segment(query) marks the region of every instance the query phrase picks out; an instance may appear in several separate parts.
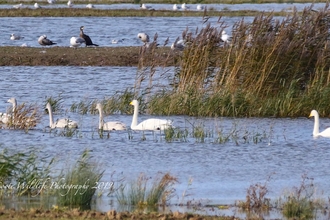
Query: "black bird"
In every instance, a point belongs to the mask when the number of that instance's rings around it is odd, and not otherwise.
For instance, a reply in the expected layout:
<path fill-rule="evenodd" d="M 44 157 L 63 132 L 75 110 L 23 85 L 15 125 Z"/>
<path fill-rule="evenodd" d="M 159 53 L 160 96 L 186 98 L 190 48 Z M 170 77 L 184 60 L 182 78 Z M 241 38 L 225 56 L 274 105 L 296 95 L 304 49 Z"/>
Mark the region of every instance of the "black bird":
<path fill-rule="evenodd" d="M 46 38 L 48 37 L 45 35 L 43 35 L 39 37 L 38 42 L 40 45 L 45 46 L 49 46 L 55 44 L 56 44 L 56 43 Z"/>
<path fill-rule="evenodd" d="M 96 46 L 100 46 L 98 45 L 93 43 L 89 36 L 83 33 L 85 32 L 83 32 L 84 26 L 81 26 L 80 29 L 80 37 L 84 39 L 86 43 L 86 46 L 93 46 L 91 45 Z"/>

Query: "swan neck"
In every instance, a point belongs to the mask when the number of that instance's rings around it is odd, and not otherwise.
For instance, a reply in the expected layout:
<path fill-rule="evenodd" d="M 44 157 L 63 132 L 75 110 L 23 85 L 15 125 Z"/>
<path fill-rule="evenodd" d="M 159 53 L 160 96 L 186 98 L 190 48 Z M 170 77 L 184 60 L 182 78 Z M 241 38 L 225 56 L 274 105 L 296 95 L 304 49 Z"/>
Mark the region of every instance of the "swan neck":
<path fill-rule="evenodd" d="M 314 126 L 313 135 L 316 136 L 319 134 L 319 116 L 317 113 L 314 117 Z"/>
<path fill-rule="evenodd" d="M 103 110 L 101 109 L 99 109 L 99 129 L 102 129 L 104 124 L 103 117 Z"/>
<path fill-rule="evenodd" d="M 49 117 L 50 125 L 49 125 L 52 129 L 54 127 L 53 116 L 53 114 L 51 106 L 50 105 L 48 109 L 49 115 Z"/>
<path fill-rule="evenodd" d="M 137 126 L 138 118 L 138 113 L 139 109 L 138 111 L 139 105 L 137 104 L 135 104 L 134 107 L 133 117 L 131 125 L 131 128 Z"/>

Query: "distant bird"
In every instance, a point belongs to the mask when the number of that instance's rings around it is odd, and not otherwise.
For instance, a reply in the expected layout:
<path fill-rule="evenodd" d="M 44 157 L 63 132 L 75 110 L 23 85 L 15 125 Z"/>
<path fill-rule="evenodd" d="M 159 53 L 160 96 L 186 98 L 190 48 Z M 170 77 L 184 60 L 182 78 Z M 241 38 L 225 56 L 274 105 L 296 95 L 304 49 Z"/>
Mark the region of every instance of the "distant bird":
<path fill-rule="evenodd" d="M 56 0 L 48 0 L 46 1 L 50 4 L 55 4 L 56 2 Z"/>
<path fill-rule="evenodd" d="M 83 30 L 84 28 L 84 26 L 81 26 L 80 29 L 80 37 L 84 39 L 86 44 L 86 48 L 88 46 L 100 46 L 98 45 L 93 43 L 91 39 L 88 35 L 84 34 Z"/>
<path fill-rule="evenodd" d="M 43 46 L 48 46 L 56 44 L 58 44 L 54 42 L 46 38 L 48 37 L 45 35 L 41 35 L 38 40 L 38 43 Z"/>
<path fill-rule="evenodd" d="M 177 50 L 181 51 L 184 50 L 185 45 L 184 42 L 185 44 L 184 40 L 179 40 L 179 38 L 177 38 L 175 42 L 171 45 L 171 49 L 173 50 Z"/>
<path fill-rule="evenodd" d="M 19 35 L 17 35 L 13 33 L 14 34 L 11 34 L 10 40 L 20 40 L 25 38 Z"/>
<path fill-rule="evenodd" d="M 184 2 L 181 6 L 182 10 L 186 10 L 190 9 L 190 7 L 185 5 L 187 4 L 185 3 Z"/>
<path fill-rule="evenodd" d="M 116 40 L 118 39 L 114 39 L 110 42 L 113 44 L 121 43 L 125 40 L 124 39 Z"/>
<path fill-rule="evenodd" d="M 176 4 L 173 5 L 173 10 L 180 10 L 182 8 Z"/>
<path fill-rule="evenodd" d="M 140 8 L 142 9 L 149 10 L 154 9 L 150 6 L 145 5 L 147 4 L 140 4 Z"/>
<path fill-rule="evenodd" d="M 92 4 L 87 4 L 86 7 L 87 8 L 91 9 L 96 7 Z"/>
<path fill-rule="evenodd" d="M 314 123 L 313 136 L 315 137 L 319 136 L 326 137 L 330 137 L 330 128 L 328 128 L 321 132 L 319 132 L 319 115 L 317 111 L 316 110 L 312 110 L 309 116 L 310 117 L 314 117 Z"/>
<path fill-rule="evenodd" d="M 148 44 L 150 39 L 149 40 L 149 36 L 145 33 L 138 33 L 137 37 L 144 43 L 144 45 Z"/>
<path fill-rule="evenodd" d="M 202 11 L 200 10 L 204 10 L 204 6 L 203 6 L 200 4 L 199 3 L 196 7 L 196 9 Z"/>
<path fill-rule="evenodd" d="M 68 7 L 73 7 L 73 2 L 70 0 L 67 2 Z"/>
<path fill-rule="evenodd" d="M 37 3 L 35 3 L 34 6 L 35 9 L 38 9 L 42 7 Z"/>
<path fill-rule="evenodd" d="M 13 4 L 13 8 L 18 9 L 22 8 L 23 6 L 23 4 L 21 2 L 20 4 L 14 5 Z"/>
<path fill-rule="evenodd" d="M 79 37 L 71 37 L 70 41 L 70 45 L 72 45 L 69 47 L 73 47 L 76 48 L 80 46 L 85 43 L 85 40 L 83 38 Z"/>
<path fill-rule="evenodd" d="M 23 47 L 30 47 L 25 43 L 24 43 L 20 46 Z"/>
<path fill-rule="evenodd" d="M 231 41 L 231 37 L 227 34 L 225 30 L 223 30 L 221 34 L 221 41 L 226 42 L 224 43 L 229 43 Z"/>

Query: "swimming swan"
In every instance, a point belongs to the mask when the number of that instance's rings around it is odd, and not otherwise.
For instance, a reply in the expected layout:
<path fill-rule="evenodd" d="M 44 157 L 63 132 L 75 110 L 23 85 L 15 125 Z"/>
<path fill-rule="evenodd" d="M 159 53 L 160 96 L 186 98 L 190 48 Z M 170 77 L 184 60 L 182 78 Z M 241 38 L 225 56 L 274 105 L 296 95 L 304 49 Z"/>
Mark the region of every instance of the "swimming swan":
<path fill-rule="evenodd" d="M 121 122 L 115 121 L 104 122 L 103 115 L 103 108 L 101 103 L 97 103 L 96 108 L 99 112 L 99 129 L 102 130 L 108 131 L 111 130 L 126 130 L 126 126 L 125 124 Z"/>
<path fill-rule="evenodd" d="M 11 114 L 4 113 L 0 113 L 0 122 L 4 123 L 4 124 L 8 123 L 9 119 L 10 120 L 12 116 Z M 11 103 L 12 103 L 12 112 L 14 113 L 16 109 L 17 103 L 16 99 L 15 98 L 11 98 L 6 102 Z"/>
<path fill-rule="evenodd" d="M 134 110 L 133 117 L 131 125 L 131 129 L 134 130 L 164 130 L 169 128 L 172 127 L 172 121 L 168 120 L 159 119 L 153 118 L 145 120 L 138 124 L 138 118 L 139 104 L 137 100 L 134 100 L 129 104 L 134 106 Z"/>
<path fill-rule="evenodd" d="M 309 116 L 310 117 L 314 116 L 314 126 L 313 135 L 314 137 L 319 136 L 326 137 L 330 137 L 330 128 L 328 128 L 322 132 L 320 134 L 319 129 L 319 115 L 317 111 L 316 110 L 312 110 Z"/>
<path fill-rule="evenodd" d="M 54 123 L 53 116 L 52 108 L 49 102 L 48 104 L 47 102 L 46 109 L 48 109 L 49 115 L 50 124 L 50 128 L 78 128 L 78 123 L 75 121 L 71 120 L 67 118 L 59 119 Z"/>

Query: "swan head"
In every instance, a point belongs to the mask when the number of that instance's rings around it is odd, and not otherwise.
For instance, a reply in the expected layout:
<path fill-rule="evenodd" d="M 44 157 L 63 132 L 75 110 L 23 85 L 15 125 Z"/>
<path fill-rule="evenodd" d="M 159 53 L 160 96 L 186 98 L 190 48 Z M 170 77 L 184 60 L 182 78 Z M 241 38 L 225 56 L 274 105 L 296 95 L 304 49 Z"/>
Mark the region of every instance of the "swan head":
<path fill-rule="evenodd" d="M 96 109 L 100 111 L 102 110 L 102 104 L 101 103 L 97 103 L 95 109 Z"/>
<path fill-rule="evenodd" d="M 7 102 L 9 103 L 16 104 L 16 99 L 13 97 L 9 99 L 8 100 Z"/>
<path fill-rule="evenodd" d="M 312 110 L 309 116 L 309 117 L 318 116 L 318 112 L 316 110 Z"/>
<path fill-rule="evenodd" d="M 135 106 L 138 105 L 138 101 L 136 100 L 134 100 L 130 102 L 130 106 L 131 105 Z"/>

